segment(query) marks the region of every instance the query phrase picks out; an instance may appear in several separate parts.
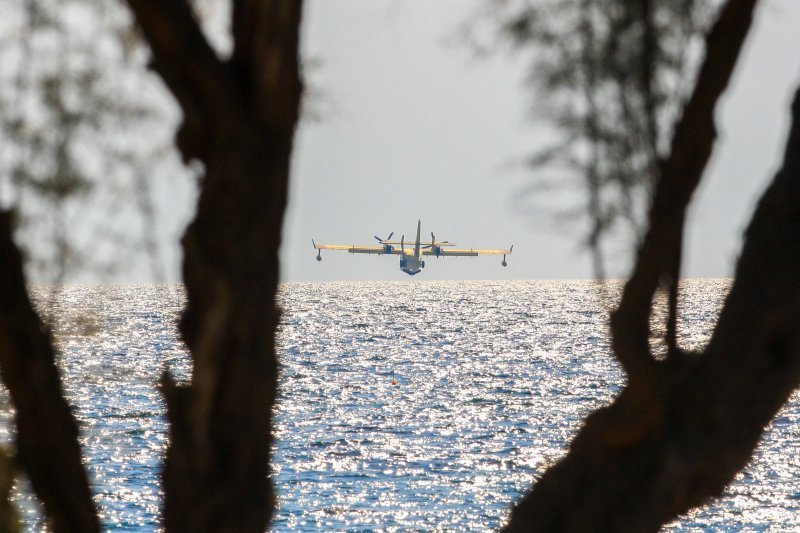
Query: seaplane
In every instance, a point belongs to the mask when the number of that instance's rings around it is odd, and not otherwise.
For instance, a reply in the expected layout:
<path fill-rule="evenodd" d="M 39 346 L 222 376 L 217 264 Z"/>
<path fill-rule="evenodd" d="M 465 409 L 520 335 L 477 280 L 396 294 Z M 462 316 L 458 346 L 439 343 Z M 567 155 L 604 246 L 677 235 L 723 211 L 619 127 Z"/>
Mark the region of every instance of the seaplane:
<path fill-rule="evenodd" d="M 399 241 L 390 241 L 395 232 L 391 232 L 387 238 L 373 237 L 379 242 L 379 246 L 362 246 L 335 244 L 318 244 L 312 239 L 313 248 L 317 250 L 316 261 L 322 261 L 321 250 L 336 250 L 345 251 L 354 254 L 400 255 L 400 269 L 407 274 L 413 276 L 420 273 L 425 266 L 424 256 L 447 257 L 470 257 L 482 255 L 503 255 L 501 266 L 507 267 L 506 256 L 512 253 L 513 245 L 508 249 L 488 249 L 454 248 L 457 244 L 446 241 L 437 241 L 435 235 L 431 233 L 431 242 L 422 242 L 420 238 L 421 230 L 421 221 L 418 220 L 416 239 L 413 243 L 406 243 L 404 234 Z"/>

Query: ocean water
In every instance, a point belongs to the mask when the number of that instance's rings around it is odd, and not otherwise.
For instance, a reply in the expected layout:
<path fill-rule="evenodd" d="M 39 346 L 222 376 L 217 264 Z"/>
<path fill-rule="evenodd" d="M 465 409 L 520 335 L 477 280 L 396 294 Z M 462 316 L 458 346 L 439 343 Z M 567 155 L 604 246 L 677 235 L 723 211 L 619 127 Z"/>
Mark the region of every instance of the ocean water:
<path fill-rule="evenodd" d="M 276 416 L 273 480 L 279 495 L 274 531 L 497 530 L 508 517 L 510 506 L 550 464 L 558 459 L 588 412 L 611 401 L 624 381 L 609 352 L 605 313 L 620 285 L 577 281 L 504 281 L 448 282 L 412 280 L 397 282 L 292 283 L 283 286 L 281 300 L 285 310 L 278 342 L 282 370 Z M 158 531 L 160 499 L 159 466 L 167 442 L 163 403 L 153 384 L 167 366 L 186 379 L 191 367 L 174 328 L 184 295 L 177 285 L 127 285 L 123 286 L 70 286 L 59 289 L 36 288 L 36 296 L 56 334 L 65 389 L 81 426 L 85 460 L 106 530 Z M 796 394 L 773 422 L 754 459 L 721 498 L 667 526 L 670 531 L 800 529 L 800 486 L 796 474 L 800 458 L 800 405 Z M 726 280 L 686 280 L 681 305 L 681 345 L 699 349 L 707 339 L 729 284 Z M 43 527 L 35 501 L 23 484 L 16 498 L 29 532 Z M 12 423 L 6 395 L 0 402 L 0 440 L 9 441 Z"/>

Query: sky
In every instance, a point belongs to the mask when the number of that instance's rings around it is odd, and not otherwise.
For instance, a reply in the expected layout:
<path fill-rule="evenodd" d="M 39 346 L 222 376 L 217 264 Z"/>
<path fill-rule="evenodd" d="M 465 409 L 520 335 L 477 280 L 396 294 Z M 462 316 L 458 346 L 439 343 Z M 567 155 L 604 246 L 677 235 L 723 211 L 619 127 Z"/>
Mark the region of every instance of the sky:
<path fill-rule="evenodd" d="M 533 95 L 524 87 L 524 62 L 501 54 L 482 60 L 453 37 L 479 1 L 373 0 L 311 0 L 306 6 L 302 44 L 313 117 L 302 124 L 297 134 L 290 194 L 281 255 L 283 281 L 408 279 L 399 269 L 397 256 L 356 255 L 325 250 L 317 263 L 311 241 L 361 245 L 376 244 L 372 235 L 412 238 L 419 218 L 424 236 L 453 241 L 465 247 L 505 247 L 515 244 L 508 268 L 501 268 L 499 256 L 430 259 L 419 279 L 573 279 L 592 277 L 590 259 L 580 243 L 581 224 L 556 218 L 561 201 L 557 195 L 534 196 L 523 193 L 531 176 L 514 163 L 553 137 L 545 122 L 530 114 Z M 744 229 L 758 196 L 775 172 L 782 153 L 792 92 L 800 78 L 800 36 L 800 3 L 795 0 L 766 0 L 761 7 L 730 89 L 717 113 L 720 141 L 690 211 L 683 272 L 685 276 L 731 276 Z M 630 253 L 617 254 L 610 275 L 623 277 L 630 265 Z"/>
<path fill-rule="evenodd" d="M 537 177 L 518 163 L 556 138 L 546 121 L 530 112 L 537 100 L 526 83 L 526 58 L 503 53 L 480 58 L 457 34 L 485 0 L 306 0 L 302 33 L 302 50 L 309 110 L 297 131 L 280 261 L 283 281 L 367 280 L 412 280 L 399 269 L 399 256 L 358 255 L 325 250 L 319 263 L 311 242 L 362 245 L 375 245 L 374 236 L 414 239 L 417 220 L 422 220 L 423 239 L 449 240 L 467 248 L 515 248 L 504 269 L 499 256 L 427 259 L 424 271 L 412 279 L 585 279 L 593 276 L 589 254 L 582 244 L 582 224 L 557 215 L 580 201 L 581 189 L 536 195 L 526 192 Z M 712 160 L 690 209 L 683 269 L 684 276 L 730 276 L 733 271 L 743 232 L 758 197 L 778 167 L 785 141 L 791 96 L 800 79 L 800 0 L 763 0 L 730 88 L 717 112 L 719 139 Z M 192 173 L 182 170 L 174 152 L 164 171 L 154 173 L 152 186 L 156 225 L 149 229 L 160 251 L 155 258 L 129 245 L 111 246 L 104 254 L 119 257 L 126 268 L 100 275 L 84 270 L 68 281 L 180 281 L 180 236 L 193 214 L 197 191 Z M 214 44 L 223 56 L 231 49 L 223 3 L 208 1 L 202 18 Z M 165 116 L 163 131 L 155 132 L 168 146 L 180 114 L 154 73 L 150 79 Z M 620 246 L 612 251 L 608 276 L 623 277 L 629 272 L 633 251 Z M 141 222 L 119 214 L 115 223 L 134 233 Z M 79 221 L 90 218 L 78 212 Z M 107 228 L 111 222 L 92 226 Z"/>

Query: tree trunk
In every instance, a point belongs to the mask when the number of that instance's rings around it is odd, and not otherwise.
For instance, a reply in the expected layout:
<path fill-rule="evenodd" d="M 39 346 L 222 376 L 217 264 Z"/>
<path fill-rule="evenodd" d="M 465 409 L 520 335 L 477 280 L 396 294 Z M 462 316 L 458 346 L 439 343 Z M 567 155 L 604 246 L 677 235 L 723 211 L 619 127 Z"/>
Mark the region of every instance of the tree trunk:
<path fill-rule="evenodd" d="M 153 63 L 181 105 L 185 117 L 177 141 L 185 159 L 198 159 L 206 165 L 196 216 L 184 235 L 184 278 L 188 302 L 179 328 L 193 358 L 192 384 L 176 385 L 167 373 L 162 381 L 170 425 L 170 440 L 164 470 L 164 522 L 167 530 L 262 531 L 268 526 L 275 499 L 268 479 L 272 408 L 275 397 L 277 366 L 274 338 L 280 315 L 275 303 L 279 277 L 278 253 L 287 194 L 291 151 L 301 95 L 298 60 L 298 44 L 302 2 L 293 0 L 233 1 L 233 56 L 225 62 L 218 58 L 202 34 L 186 1 L 128 0 L 153 50 Z"/>
<path fill-rule="evenodd" d="M 615 319 L 612 329 L 615 351 L 628 350 L 636 358 L 630 339 L 635 338 L 641 358 L 639 365 L 625 365 L 630 382 L 613 404 L 590 415 L 564 458 L 547 472 L 513 512 L 507 530 L 580 531 L 590 530 L 655 531 L 663 524 L 720 493 L 749 460 L 765 427 L 800 383 L 800 328 L 796 327 L 800 310 L 800 182 L 800 90 L 792 107 L 793 124 L 781 169 L 762 198 L 750 224 L 734 282 L 708 346 L 701 354 L 689 354 L 674 350 L 665 361 L 653 360 L 646 346 L 642 352 L 641 340 L 646 331 L 652 291 L 629 282 L 624 291 L 643 291 L 636 304 L 618 308 L 617 313 L 639 313 L 638 322 Z M 679 203 L 687 201 L 695 185 L 685 182 L 685 174 L 674 178 L 665 169 L 659 192 Z M 684 217 L 652 216 L 649 236 L 674 234 L 674 224 L 682 225 Z M 633 279 L 650 263 L 660 263 L 645 251 L 657 242 L 645 242 Z M 671 257 L 667 253 L 656 270 L 655 277 L 666 269 Z M 697 159 L 688 166 L 697 168 Z"/>
<path fill-rule="evenodd" d="M 793 106 L 793 124 L 783 168 L 763 197 L 748 230 L 746 243 L 736 273 L 736 280 L 728 296 L 715 331 L 705 351 L 660 363 L 648 395 L 632 392 L 628 387 L 612 405 L 593 413 L 571 445 L 568 456 L 547 472 L 515 510 L 506 531 L 595 531 L 655 531 L 661 525 L 720 493 L 750 458 L 764 429 L 800 382 L 800 328 L 796 327 L 800 310 L 800 198 L 800 91 Z"/>
<path fill-rule="evenodd" d="M 55 532 L 85 532 L 100 531 L 86 474 L 83 468 L 78 440 L 78 428 L 63 395 L 50 336 L 35 311 L 28 297 L 19 251 L 12 239 L 11 214 L 0 211 L 0 373 L 16 410 L 16 445 L 19 458 L 27 473 L 36 494 L 44 506 L 45 514 Z"/>

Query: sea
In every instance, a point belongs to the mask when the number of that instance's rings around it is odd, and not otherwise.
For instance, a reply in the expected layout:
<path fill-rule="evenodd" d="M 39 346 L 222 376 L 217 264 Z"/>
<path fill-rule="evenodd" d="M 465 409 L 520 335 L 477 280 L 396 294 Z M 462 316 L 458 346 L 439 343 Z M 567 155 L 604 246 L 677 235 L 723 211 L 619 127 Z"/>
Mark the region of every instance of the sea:
<path fill-rule="evenodd" d="M 280 302 L 284 311 L 277 342 L 280 361 L 279 395 L 276 408 L 272 479 L 280 499 L 271 529 L 279 531 L 494 531 L 506 523 L 512 506 L 565 451 L 587 413 L 610 402 L 624 384 L 624 376 L 610 353 L 607 316 L 619 293 L 620 282 L 566 281 L 408 281 L 390 282 L 287 283 L 281 286 Z M 154 384 L 167 368 L 183 379 L 191 379 L 191 365 L 175 326 L 185 297 L 180 284 L 38 287 L 31 289 L 41 312 L 55 334 L 64 389 L 80 425 L 84 459 L 105 531 L 158 531 L 161 527 L 159 470 L 167 442 L 164 403 Z M 671 531 L 795 531 L 800 529 L 800 399 L 796 394 L 772 422 L 751 462 L 721 496 L 664 527 Z M 723 279 L 690 279 L 681 282 L 680 345 L 699 350 L 708 339 L 731 281 Z M 26 532 L 45 528 L 36 500 L 22 479 L 13 496 Z M 0 443 L 12 440 L 13 416 L 6 393 L 0 394 Z"/>

